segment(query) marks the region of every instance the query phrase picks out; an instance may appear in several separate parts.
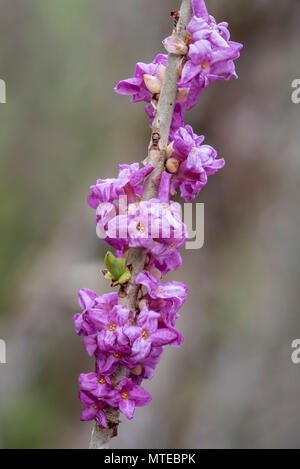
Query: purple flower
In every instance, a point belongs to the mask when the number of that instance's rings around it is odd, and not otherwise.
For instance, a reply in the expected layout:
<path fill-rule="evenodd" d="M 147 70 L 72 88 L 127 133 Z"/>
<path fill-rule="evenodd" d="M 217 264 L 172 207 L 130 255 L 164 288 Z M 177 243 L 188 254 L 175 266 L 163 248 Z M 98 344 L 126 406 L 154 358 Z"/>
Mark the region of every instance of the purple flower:
<path fill-rule="evenodd" d="M 79 303 L 83 310 L 82 314 L 75 314 L 73 317 L 75 328 L 77 334 L 83 336 L 83 342 L 87 352 L 91 356 L 96 352 L 98 345 L 97 339 L 98 337 L 98 331 L 103 328 L 103 323 L 108 314 L 118 305 L 118 294 L 116 293 L 105 294 L 100 297 L 92 291 L 87 289 L 82 289 L 79 293 Z"/>
<path fill-rule="evenodd" d="M 92 335 L 84 336 L 82 340 L 85 347 L 86 351 L 91 358 L 95 353 L 97 349 L 97 334 L 90 334 Z"/>
<path fill-rule="evenodd" d="M 117 389 L 112 392 L 110 397 L 105 400 L 110 405 L 114 407 L 118 407 L 123 414 L 129 419 L 133 418 L 136 405 L 137 406 L 145 406 L 150 402 L 152 398 L 149 392 L 137 385 L 127 378 L 123 378 L 119 384 Z"/>
<path fill-rule="evenodd" d="M 105 294 L 100 297 L 94 292 L 91 290 L 84 288 L 79 291 L 78 297 L 79 305 L 83 310 L 82 314 L 75 314 L 73 318 L 75 326 L 75 330 L 78 335 L 85 336 L 91 335 L 96 333 L 97 329 L 97 318 L 101 317 L 102 314 L 111 311 L 114 306 L 118 304 L 118 294 L 116 293 Z"/>
<path fill-rule="evenodd" d="M 81 313 L 76 313 L 73 317 L 73 318 L 75 329 L 76 334 L 80 336 L 86 336 L 94 333 L 96 331 L 95 330 L 94 326 L 87 321 L 86 322 L 85 316 Z"/>
<path fill-rule="evenodd" d="M 98 349 L 102 352 L 109 352 L 121 354 L 130 352 L 130 348 L 128 346 L 128 340 L 124 333 L 124 328 L 125 324 L 133 319 L 133 313 L 129 310 L 121 305 L 117 305 L 108 313 L 97 319 L 97 325 L 99 332 L 97 338 Z"/>
<path fill-rule="evenodd" d="M 174 329 L 163 327 L 159 328 L 159 322 L 160 314 L 156 312 L 148 310 L 148 308 L 144 307 L 137 317 L 137 324 L 138 328 L 134 331 L 131 329 L 135 326 L 124 327 L 124 331 L 131 339 L 132 343 L 132 355 L 138 362 L 148 357 L 153 347 L 159 347 L 167 345 L 178 347 L 184 339 L 179 332 Z M 132 340 L 133 336 L 134 340 Z"/>
<path fill-rule="evenodd" d="M 86 320 L 83 314 L 76 313 L 73 317 L 75 328 L 77 335 L 86 335 L 91 334 L 95 332 L 95 327 Z M 97 298 L 97 294 L 89 289 L 84 288 L 79 291 L 78 297 L 78 301 L 81 308 L 85 311 L 90 307 L 92 307 L 95 303 L 95 299 Z"/>
<path fill-rule="evenodd" d="M 140 202 L 134 217 L 129 224 L 129 236 L 130 234 L 129 246 L 134 247 L 142 246 L 150 250 L 154 245 L 153 240 L 168 245 L 173 243 L 181 247 L 185 242 L 187 235 L 187 231 L 185 226 L 182 221 L 181 212 L 181 208 L 179 204 L 175 202 L 167 203 L 163 203 L 158 199 L 150 199 L 152 200 Z M 142 241 L 143 237 L 148 240 L 146 242 Z"/>
<path fill-rule="evenodd" d="M 178 348 L 183 340 L 182 335 L 174 328 L 179 311 L 186 299 L 188 288 L 184 283 L 173 281 L 161 282 L 162 276 L 183 265 L 179 250 L 187 239 L 187 229 L 182 220 L 181 206 L 170 199 L 179 187 L 182 197 L 188 202 L 195 198 L 206 184 L 208 177 L 224 166 L 224 159 L 217 159 L 217 153 L 211 146 L 203 144 L 205 137 L 196 135 L 190 126 L 184 126 L 184 108 L 191 109 L 198 99 L 203 89 L 216 80 L 227 80 L 233 76 L 237 78 L 234 62 L 239 56 L 242 45 L 231 41 L 227 22 L 218 23 L 208 13 L 204 0 L 191 0 L 193 16 L 187 28 L 188 32 L 184 41 L 180 40 L 174 32 L 163 43 L 170 54 L 176 54 L 183 57 L 178 72 L 180 79 L 177 85 L 177 91 L 166 153 L 165 170 L 153 178 L 153 183 L 158 186 L 157 197 L 150 200 L 143 200 L 143 182 L 154 169 L 145 162 L 142 169 L 137 162 L 131 165 L 120 165 L 118 177 L 104 180 L 100 179 L 92 187 L 87 203 L 96 210 L 96 232 L 99 237 L 115 248 L 117 257 L 123 257 L 120 269 L 134 272 L 135 266 L 128 248 L 144 248 L 143 271 L 136 276 L 137 293 L 132 311 L 120 304 L 118 292 L 100 296 L 88 289 L 80 290 L 78 299 L 83 312 L 73 316 L 76 333 L 81 336 L 88 354 L 96 358 L 96 371 L 79 375 L 80 392 L 79 397 L 85 407 L 80 420 L 96 420 L 103 428 L 111 424 L 106 421 L 106 407 L 111 406 L 120 410 L 130 419 L 134 417 L 135 406 L 146 406 L 151 400 L 151 395 L 139 385 L 145 379 L 152 379 L 166 344 Z M 115 89 L 117 93 L 132 96 L 132 102 L 146 101 L 145 110 L 152 126 L 157 111 L 157 107 L 166 72 L 167 56 L 160 54 L 150 64 L 138 63 L 133 77 L 119 82 Z M 118 370 L 126 368 L 121 381 L 117 380 Z M 120 291 L 126 295 L 126 278 L 124 280 Z M 115 281 L 118 273 L 111 275 Z"/>
<path fill-rule="evenodd" d="M 164 349 L 163 347 L 153 347 L 151 351 L 149 356 L 143 361 L 142 366 L 143 370 L 142 374 L 144 379 L 152 379 L 154 374 L 154 371 L 159 362 Z"/>
<path fill-rule="evenodd" d="M 209 16 L 208 20 L 195 16 L 194 16 L 189 24 L 188 29 L 192 35 L 192 39 L 195 43 L 201 40 L 206 40 L 214 46 L 218 47 L 229 48 L 228 42 L 230 38 L 230 34 L 228 28 L 228 23 L 224 22 L 217 24 L 215 19 L 211 16 Z"/>
<path fill-rule="evenodd" d="M 145 111 L 149 118 L 149 122 L 151 127 L 155 116 L 157 99 L 160 93 L 164 78 L 167 62 L 167 55 L 159 54 L 151 64 L 138 63 L 135 70 L 134 77 L 119 82 L 115 89 L 116 93 L 127 95 L 132 95 L 132 103 L 137 102 L 144 101 L 150 104 L 145 107 Z M 183 103 L 189 90 L 183 90 L 178 91 L 170 131 L 170 139 L 172 137 L 178 128 L 184 124 Z"/>
<path fill-rule="evenodd" d="M 172 185 L 172 190 L 176 190 L 180 186 L 181 196 L 188 202 L 197 196 L 202 188 L 206 185 L 208 176 L 213 174 L 223 167 L 225 163 L 224 159 L 216 159 L 217 153 L 210 145 L 201 145 L 205 137 L 194 134 L 192 127 L 188 125 L 178 130 L 174 138 L 172 159 L 173 158 L 178 160 L 178 167 L 175 180 Z"/>
<path fill-rule="evenodd" d="M 238 79 L 233 61 L 240 56 L 241 44 L 229 41 L 226 48 L 213 49 L 211 43 L 206 40 L 200 40 L 190 46 L 188 55 L 190 59 L 186 63 L 183 68 L 181 79 L 179 83 L 179 87 L 189 87 L 190 89 L 187 99 L 186 104 L 187 109 L 191 109 L 197 102 L 202 91 L 206 88 L 213 82 L 217 80 L 229 80 L 232 76 Z"/>
<path fill-rule="evenodd" d="M 166 275 L 170 271 L 174 271 L 182 266 L 182 259 L 177 247 L 171 243 L 172 244 L 166 245 L 168 244 L 163 244 L 157 243 L 150 251 L 151 257 L 149 262 L 150 266 L 154 266 L 156 268 L 160 271 L 162 275 Z"/>
<path fill-rule="evenodd" d="M 217 24 L 215 19 L 213 16 L 209 15 L 204 0 L 192 0 L 192 4 L 194 16 L 188 26 L 189 32 L 194 34 L 193 39 L 196 40 L 205 39 L 209 39 L 212 44 L 219 46 L 227 47 L 227 42 L 230 38 L 230 34 L 228 28 L 228 23 L 224 22 Z"/>
<path fill-rule="evenodd" d="M 142 63 L 138 63 L 135 68 L 134 77 L 119 82 L 115 88 L 116 92 L 123 95 L 132 95 L 132 103 L 143 101 L 150 102 L 152 95 L 158 94 L 160 91 L 164 76 L 165 69 L 167 62 L 167 56 L 162 54 L 158 54 L 152 63 L 148 64 Z"/>
<path fill-rule="evenodd" d="M 182 305 L 186 299 L 186 295 L 188 288 L 184 283 L 173 281 L 162 283 L 147 271 L 142 271 L 137 277 L 136 282 L 138 286 L 140 284 L 145 286 L 151 298 L 157 299 L 158 298 L 165 299 L 176 298 L 180 301 Z"/>
<path fill-rule="evenodd" d="M 119 203 L 119 205 L 115 204 L 107 203 L 100 203 L 96 211 L 96 232 L 98 237 L 105 242 L 109 244 L 118 251 L 123 250 L 128 243 L 127 230 L 124 234 L 119 226 L 119 221 L 121 218 L 120 212 L 126 211 L 127 198 L 124 197 L 125 206 L 123 208 L 123 204 Z"/>
<path fill-rule="evenodd" d="M 79 391 L 79 397 L 80 401 L 84 404 L 85 408 L 82 413 L 81 420 L 84 421 L 97 420 L 100 427 L 107 428 L 107 424 L 105 412 L 102 410 L 107 407 L 106 403 L 93 396 L 89 392 Z"/>
<path fill-rule="evenodd" d="M 86 309 L 93 306 L 95 303 L 95 301 L 98 297 L 98 295 L 94 292 L 93 291 L 86 288 L 84 288 L 80 290 L 78 294 L 78 302 L 81 308 L 85 310 Z"/>
<path fill-rule="evenodd" d="M 106 242 L 116 249 L 119 250 L 124 248 L 126 244 L 126 240 L 123 239 L 109 238 L 106 233 L 107 227 L 109 223 L 114 219 L 119 211 L 119 206 L 114 203 L 105 202 L 107 203 L 100 202 L 96 210 L 96 232 L 98 237 L 105 242 Z"/>
<path fill-rule="evenodd" d="M 136 368 L 135 370 L 130 370 L 128 375 L 134 383 L 140 385 L 143 379 L 147 379 L 151 380 L 153 378 L 155 369 L 160 361 L 162 353 L 163 353 L 164 347 L 153 347 L 150 352 L 147 358 L 142 361 Z"/>
<path fill-rule="evenodd" d="M 192 0 L 192 9 L 195 16 L 202 17 L 208 19 L 209 15 L 208 14 L 207 8 L 204 0 Z"/>
<path fill-rule="evenodd" d="M 185 106 L 190 110 L 196 103 L 203 89 L 207 88 L 209 84 L 217 80 L 229 80 L 232 76 L 238 78 L 235 71 L 234 60 L 240 56 L 240 52 L 243 45 L 229 40 L 230 36 L 228 29 L 228 23 L 224 22 L 217 24 L 215 19 L 207 13 L 207 9 L 203 0 L 193 0 L 193 9 L 194 15 L 188 26 L 188 30 L 191 36 L 187 56 L 189 60 L 184 65 L 178 86 L 190 89 Z"/>
<path fill-rule="evenodd" d="M 96 209 L 100 204 L 109 202 L 110 203 L 118 199 L 122 195 L 126 195 L 129 203 L 136 202 L 136 190 L 141 194 L 142 187 L 139 186 L 147 175 L 153 171 L 154 167 L 153 166 L 149 166 L 139 169 L 139 163 L 133 163 L 135 164 L 128 165 L 124 164 L 119 166 L 119 173 L 118 178 L 106 179 L 107 180 L 98 179 L 95 185 L 90 187 L 91 193 L 88 197 L 88 203 L 92 208 Z"/>
<path fill-rule="evenodd" d="M 142 247 L 150 251 L 154 246 L 154 242 L 162 243 L 173 247 L 175 246 L 180 247 L 185 243 L 187 236 L 187 230 L 182 221 L 181 208 L 179 204 L 174 202 L 167 203 L 163 203 L 158 199 L 152 199 L 148 201 L 142 201 L 137 204 L 130 204 L 128 208 L 128 213 L 117 216 L 108 223 L 106 231 L 107 238 L 111 238 L 121 236 L 129 247 Z"/>
<path fill-rule="evenodd" d="M 104 354 L 103 352 L 98 351 L 97 356 L 96 366 L 96 370 L 97 374 L 102 376 L 109 375 L 113 375 L 116 371 L 119 365 L 118 363 L 118 359 L 113 355 L 108 354 Z"/>
<path fill-rule="evenodd" d="M 87 374 L 80 374 L 79 379 L 79 383 L 81 390 L 90 392 L 94 397 L 100 398 L 104 398 L 109 395 L 109 394 L 112 389 L 112 384 L 110 379 L 108 376 L 100 375 L 96 373 L 89 373 Z"/>
<path fill-rule="evenodd" d="M 157 196 L 161 203 L 169 204 L 170 202 L 170 196 L 171 186 L 172 174 L 169 173 L 165 171 L 163 171 L 161 175 L 158 193 L 158 196 Z"/>
<path fill-rule="evenodd" d="M 143 271 L 137 276 L 136 283 L 146 287 L 149 297 L 149 308 L 160 313 L 162 322 L 168 327 L 173 327 L 177 318 L 177 313 L 178 311 L 186 300 L 188 288 L 184 283 L 173 281 L 162 283 L 147 271 Z"/>

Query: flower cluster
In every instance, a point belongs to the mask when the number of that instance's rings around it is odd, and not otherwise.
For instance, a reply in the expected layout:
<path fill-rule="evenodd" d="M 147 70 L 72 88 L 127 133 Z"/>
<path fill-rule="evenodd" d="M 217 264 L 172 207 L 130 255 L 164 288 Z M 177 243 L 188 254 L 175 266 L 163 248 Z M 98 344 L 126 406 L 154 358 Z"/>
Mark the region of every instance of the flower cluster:
<path fill-rule="evenodd" d="M 232 77 L 237 78 L 234 62 L 239 56 L 242 48 L 242 44 L 231 41 L 227 22 L 222 22 L 218 24 L 213 16 L 209 15 L 204 0 L 192 0 L 193 16 L 188 25 L 188 34 L 184 42 L 178 39 L 176 31 L 162 42 L 168 52 L 177 54 L 182 56 L 180 76 L 176 102 L 169 136 L 170 148 L 166 170 L 174 176 L 172 184 L 172 194 L 174 195 L 178 186 L 183 200 L 190 201 L 196 197 L 207 182 L 207 177 L 222 168 L 225 163 L 223 159 L 216 160 L 217 153 L 212 147 L 202 144 L 204 137 L 195 135 L 190 126 L 184 126 L 184 109 L 191 109 L 197 102 L 201 93 L 213 82 L 217 80 L 228 80 Z M 167 56 L 159 54 L 151 64 L 137 63 L 134 77 L 120 82 L 115 89 L 120 94 L 132 95 L 132 102 L 144 101 L 148 103 L 145 108 L 151 126 L 155 115 L 157 101 L 162 87 L 166 66 Z"/>
<path fill-rule="evenodd" d="M 172 186 L 173 193 L 179 187 L 183 199 L 188 202 L 195 198 L 199 193 L 202 187 L 206 185 L 208 176 L 213 174 L 223 167 L 225 163 L 224 159 L 216 159 L 217 153 L 215 149 L 208 145 L 203 145 L 204 137 L 194 134 L 192 127 L 188 125 L 177 130 L 170 151 L 170 156 L 166 164 L 168 171 L 174 175 Z"/>
<path fill-rule="evenodd" d="M 148 271 L 142 271 L 137 279 L 138 284 L 147 288 L 140 300 L 141 310 L 135 319 L 133 312 L 119 304 L 118 293 L 105 294 L 99 298 L 92 290 L 82 289 L 79 293 L 79 303 L 83 311 L 73 317 L 76 333 L 82 337 L 87 353 L 91 356 L 95 355 L 96 363 L 95 373 L 80 374 L 79 381 L 81 390 L 79 396 L 85 407 L 82 416 L 82 420 L 97 420 L 100 426 L 106 426 L 106 420 L 104 410 L 107 405 L 119 408 L 129 419 L 133 418 L 135 406 L 143 406 L 150 402 L 151 398 L 150 394 L 140 386 L 142 380 L 152 378 L 157 364 L 166 345 L 178 347 L 183 340 L 182 336 L 173 326 L 178 315 L 178 311 L 186 299 L 187 287 L 183 284 L 175 281 L 162 283 Z M 127 375 L 119 383 L 115 382 L 114 374 L 120 366 L 127 368 Z"/>
<path fill-rule="evenodd" d="M 184 50 L 185 54 L 183 61 L 181 77 L 178 84 L 179 89 L 190 89 L 185 103 L 186 109 L 191 109 L 197 102 L 202 91 L 206 88 L 213 82 L 217 80 L 229 80 L 232 76 L 237 78 L 234 62 L 240 55 L 242 44 L 230 41 L 230 34 L 228 28 L 228 23 L 222 22 L 218 24 L 213 16 L 209 15 L 204 0 L 193 0 L 192 3 L 194 16 L 192 18 L 188 26 L 188 35 L 186 39 L 186 45 L 179 42 L 174 35 L 167 38 L 164 42 L 165 47 L 169 52 L 180 53 Z"/>
<path fill-rule="evenodd" d="M 106 410 L 108 406 L 118 409 L 129 418 L 133 418 L 135 407 L 147 405 L 152 397 L 141 385 L 142 381 L 153 377 L 165 346 L 179 347 L 183 340 L 182 335 L 174 328 L 180 309 L 185 302 L 188 288 L 184 283 L 173 281 L 163 281 L 161 277 L 183 265 L 179 249 L 184 245 L 187 238 L 187 229 L 182 221 L 180 205 L 169 198 L 179 189 L 183 199 L 188 202 L 195 198 L 206 184 L 209 177 L 225 165 L 224 159 L 217 159 L 217 153 L 211 146 L 203 144 L 204 137 L 196 135 L 190 125 L 184 125 L 184 110 L 193 107 L 204 89 L 215 80 L 227 80 L 232 76 L 237 77 L 233 61 L 238 57 L 242 46 L 229 40 L 228 23 L 218 23 L 208 13 L 203 0 L 192 0 L 193 16 L 188 26 L 188 34 L 185 41 L 180 41 L 175 33 L 163 42 L 168 52 L 182 56 L 180 77 L 177 86 L 177 95 L 169 137 L 165 170 L 155 182 L 158 186 L 157 197 L 143 201 L 143 186 L 146 178 L 150 177 L 154 167 L 146 164 L 141 169 L 139 164 L 120 165 L 118 177 L 104 180 L 99 178 L 92 188 L 87 202 L 96 212 L 96 235 L 115 249 L 115 255 L 109 251 L 105 257 L 105 276 L 112 280 L 112 286 L 120 285 L 120 292 L 100 296 L 88 289 L 82 289 L 79 293 L 79 304 L 82 311 L 73 317 L 76 333 L 81 336 L 88 355 L 95 357 L 95 371 L 79 376 L 79 397 L 84 407 L 81 420 L 96 420 L 101 428 L 108 426 Z M 164 82 L 167 64 L 167 56 L 159 53 L 151 64 L 137 63 L 133 78 L 119 82 L 115 89 L 118 93 L 132 96 L 132 102 L 146 102 L 146 111 L 151 125 L 156 113 L 156 108 Z M 121 300 L 131 278 L 131 267 L 128 261 L 128 253 L 131 248 L 141 248 L 145 255 L 143 269 L 135 279 L 137 289 L 136 306 L 133 310 L 128 309 Z"/>

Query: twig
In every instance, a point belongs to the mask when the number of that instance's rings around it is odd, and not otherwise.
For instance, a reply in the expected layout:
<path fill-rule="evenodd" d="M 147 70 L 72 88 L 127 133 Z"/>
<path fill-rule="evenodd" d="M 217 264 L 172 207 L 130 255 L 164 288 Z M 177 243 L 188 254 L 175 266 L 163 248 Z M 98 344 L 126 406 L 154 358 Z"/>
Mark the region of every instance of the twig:
<path fill-rule="evenodd" d="M 157 196 L 159 182 L 159 178 L 164 169 L 170 128 L 176 101 L 177 89 L 177 83 L 179 79 L 179 70 L 182 57 L 174 54 L 169 53 L 165 76 L 157 107 L 156 115 L 153 122 L 151 139 L 148 151 L 148 163 L 155 167 L 145 181 L 143 189 L 143 200 L 149 200 Z M 127 263 L 132 265 L 131 278 L 125 290 L 120 291 L 119 298 L 119 302 L 132 311 L 136 313 L 137 305 L 137 297 L 139 288 L 136 284 L 136 277 L 144 268 L 146 257 L 146 250 L 143 248 L 131 248 L 129 250 Z M 112 437 L 116 436 L 119 423 L 119 411 L 110 407 L 106 412 L 109 429 L 102 429 L 95 422 L 92 432 L 90 444 L 90 449 L 105 449 L 109 447 L 109 442 Z M 179 20 L 176 27 L 176 33 L 179 39 L 184 41 L 187 33 L 187 26 L 191 18 L 192 13 L 191 6 L 191 0 L 182 0 L 181 7 L 179 13 Z M 118 382 L 126 375 L 126 368 L 120 367 L 115 377 L 115 381 Z"/>

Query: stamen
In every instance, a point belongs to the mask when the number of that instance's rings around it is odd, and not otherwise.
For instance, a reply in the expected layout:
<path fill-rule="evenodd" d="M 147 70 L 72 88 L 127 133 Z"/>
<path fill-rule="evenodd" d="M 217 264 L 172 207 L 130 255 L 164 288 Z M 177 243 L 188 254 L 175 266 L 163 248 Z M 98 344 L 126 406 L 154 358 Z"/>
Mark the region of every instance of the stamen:
<path fill-rule="evenodd" d="M 162 291 L 162 287 L 159 287 L 158 289 L 158 293 L 161 293 Z"/>
<path fill-rule="evenodd" d="M 145 341 L 148 337 L 148 332 L 145 330 L 144 329 L 142 333 L 142 337 Z"/>
<path fill-rule="evenodd" d="M 141 223 L 140 222 L 136 225 L 138 226 L 136 227 L 139 232 L 144 233 L 145 231 L 145 226 Z"/>
<path fill-rule="evenodd" d="M 122 392 L 121 395 L 122 399 L 125 399 L 123 400 L 128 399 L 128 393 L 126 392 Z"/>
<path fill-rule="evenodd" d="M 205 60 L 201 65 L 202 69 L 205 70 L 208 64 Z"/>
<path fill-rule="evenodd" d="M 113 332 L 113 330 L 114 332 L 117 326 L 114 322 L 113 324 L 112 324 L 109 326 L 109 330 Z"/>
<path fill-rule="evenodd" d="M 104 377 L 101 377 L 98 381 L 99 384 L 106 384 L 106 381 Z"/>

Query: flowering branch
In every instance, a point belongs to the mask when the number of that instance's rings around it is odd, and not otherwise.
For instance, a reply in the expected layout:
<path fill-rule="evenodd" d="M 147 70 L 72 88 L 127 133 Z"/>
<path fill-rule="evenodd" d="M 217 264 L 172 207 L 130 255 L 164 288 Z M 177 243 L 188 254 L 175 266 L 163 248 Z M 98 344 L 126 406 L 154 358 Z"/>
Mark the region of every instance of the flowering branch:
<path fill-rule="evenodd" d="M 142 200 L 150 200 L 156 197 L 158 192 L 159 177 L 165 168 L 166 152 L 168 143 L 170 128 L 176 102 L 177 84 L 179 77 L 179 68 L 182 57 L 175 54 L 169 53 L 164 80 L 159 97 L 156 114 L 152 126 L 152 132 L 151 139 L 148 151 L 148 159 L 147 163 L 155 168 L 144 181 Z M 127 288 L 125 297 L 121 294 L 121 300 L 123 304 L 132 310 L 136 308 L 136 303 L 138 287 L 136 284 L 136 277 L 144 268 L 147 251 L 143 248 L 130 248 L 128 258 L 128 264 L 132 264 L 132 274 Z M 191 6 L 191 0 L 183 0 L 176 29 L 176 35 L 181 40 L 185 40 L 187 33 L 187 26 L 191 18 L 192 13 Z"/>
<path fill-rule="evenodd" d="M 180 11 L 171 13 L 176 22 L 171 36 L 163 41 L 169 56 L 159 54 L 151 64 L 138 63 L 133 77 L 118 83 L 115 89 L 119 94 L 132 95 L 132 102 L 146 101 L 145 110 L 149 118 L 152 131 L 145 167 L 140 169 L 139 164 L 121 165 L 118 178 L 96 181 L 88 198 L 89 205 L 97 211 L 97 235 L 117 250 L 115 255 L 109 251 L 105 257 L 106 270 L 102 273 L 112 281 L 112 286 L 120 286 L 119 293 L 112 293 L 99 296 L 91 290 L 83 289 L 79 292 L 79 303 L 84 312 L 73 317 L 77 334 L 82 336 L 87 353 L 96 358 L 95 372 L 79 375 L 80 390 L 79 397 L 85 407 L 81 420 L 95 420 L 90 443 L 90 449 L 107 448 L 111 438 L 117 435 L 120 411 L 132 420 L 136 406 L 146 406 L 151 400 L 151 395 L 140 385 L 143 380 L 152 378 L 165 346 L 179 347 L 183 340 L 181 334 L 174 328 L 178 312 L 185 301 L 188 287 L 182 282 L 161 282 L 162 276 L 182 266 L 182 260 L 179 251 L 187 239 L 187 230 L 181 219 L 180 204 L 169 200 L 179 187 L 183 200 L 190 201 L 196 197 L 207 182 L 208 177 L 224 166 L 224 159 L 216 159 L 218 153 L 211 147 L 203 144 L 204 137 L 196 135 L 190 126 L 184 126 L 184 109 L 192 109 L 203 90 L 216 80 L 227 80 L 233 76 L 237 78 L 233 61 L 238 58 L 242 45 L 231 41 L 227 23 L 217 24 L 214 18 L 208 14 L 204 0 L 182 0 Z"/>
<path fill-rule="evenodd" d="M 182 57 L 175 54 L 169 53 L 165 76 L 158 101 L 156 116 L 153 122 L 151 139 L 148 151 L 148 164 L 154 166 L 154 170 L 145 180 L 143 187 L 143 200 L 149 200 L 157 196 L 158 188 L 158 178 L 164 170 L 170 128 L 175 106 L 177 90 L 177 84 L 179 77 L 179 68 Z M 120 299 L 119 302 L 132 311 L 135 311 L 137 307 L 137 298 L 139 287 L 136 283 L 136 279 L 139 273 L 144 269 L 147 252 L 145 248 L 130 248 L 128 255 L 128 264 L 132 266 L 131 278 L 125 290 L 121 288 L 119 295 Z M 92 431 L 90 445 L 90 449 L 99 449 L 108 447 L 109 441 L 117 431 L 116 428 L 119 423 L 118 414 L 111 409 L 111 413 L 107 418 L 111 423 L 112 428 L 107 429 L 100 428 L 96 421 Z M 182 0 L 176 31 L 178 39 L 184 41 L 187 34 L 187 26 L 191 18 L 192 13 L 191 6 L 191 0 Z M 118 370 L 117 381 L 120 381 L 126 374 L 126 369 L 123 367 Z"/>

